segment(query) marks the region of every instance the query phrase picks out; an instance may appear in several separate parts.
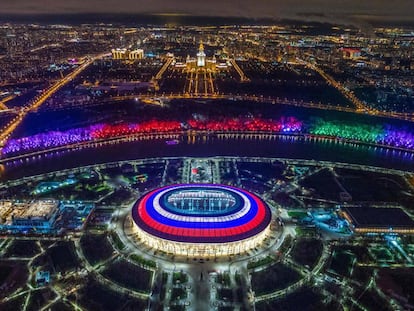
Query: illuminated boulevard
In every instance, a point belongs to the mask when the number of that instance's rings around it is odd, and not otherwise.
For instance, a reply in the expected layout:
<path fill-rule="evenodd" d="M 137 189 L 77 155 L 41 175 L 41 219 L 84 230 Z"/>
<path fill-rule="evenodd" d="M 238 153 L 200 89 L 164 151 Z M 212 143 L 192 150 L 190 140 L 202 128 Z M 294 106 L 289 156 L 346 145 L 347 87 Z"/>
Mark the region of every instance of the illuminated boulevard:
<path fill-rule="evenodd" d="M 13 132 L 23 121 L 26 116 L 31 112 L 35 111 L 45 102 L 59 90 L 74 79 L 96 60 L 108 55 L 109 54 L 103 54 L 93 57 L 89 57 L 85 58 L 83 64 L 78 67 L 70 73 L 54 83 L 54 84 L 44 91 L 30 103 L 24 107 L 18 110 L 17 115 L 0 133 L 0 146 L 3 146 L 7 139 L 11 136 Z"/>

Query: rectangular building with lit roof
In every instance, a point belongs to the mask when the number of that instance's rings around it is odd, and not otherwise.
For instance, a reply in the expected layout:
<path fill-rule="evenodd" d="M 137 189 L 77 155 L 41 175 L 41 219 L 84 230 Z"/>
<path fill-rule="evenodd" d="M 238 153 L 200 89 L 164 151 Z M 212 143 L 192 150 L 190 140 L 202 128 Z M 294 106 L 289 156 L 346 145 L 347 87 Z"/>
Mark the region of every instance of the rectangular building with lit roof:
<path fill-rule="evenodd" d="M 388 208 L 362 207 L 344 207 L 342 210 L 342 214 L 350 224 L 353 230 L 358 233 L 395 233 L 410 234 L 414 233 L 414 220 L 401 208 L 396 208 L 392 207 Z"/>

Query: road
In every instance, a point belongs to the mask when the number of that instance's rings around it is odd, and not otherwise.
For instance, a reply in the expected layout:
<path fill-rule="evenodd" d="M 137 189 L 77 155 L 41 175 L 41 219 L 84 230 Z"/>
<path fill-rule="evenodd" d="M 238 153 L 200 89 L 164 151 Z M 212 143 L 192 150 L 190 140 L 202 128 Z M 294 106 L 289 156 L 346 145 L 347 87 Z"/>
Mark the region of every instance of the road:
<path fill-rule="evenodd" d="M 31 112 L 35 111 L 61 88 L 74 79 L 90 65 L 96 60 L 108 55 L 109 54 L 104 53 L 94 57 L 87 58 L 84 63 L 67 75 L 58 80 L 51 86 L 45 90 L 36 98 L 30 103 L 20 110 L 15 118 L 4 128 L 0 134 L 0 146 L 4 146 L 5 143 L 10 136 L 13 132 L 22 122 L 27 115 Z"/>

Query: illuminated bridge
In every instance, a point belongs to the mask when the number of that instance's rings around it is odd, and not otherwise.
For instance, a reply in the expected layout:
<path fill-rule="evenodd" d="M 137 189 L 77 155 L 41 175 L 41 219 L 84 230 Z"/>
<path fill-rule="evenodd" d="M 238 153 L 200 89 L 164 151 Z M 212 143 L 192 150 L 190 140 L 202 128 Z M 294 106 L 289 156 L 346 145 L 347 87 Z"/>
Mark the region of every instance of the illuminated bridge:
<path fill-rule="evenodd" d="M 244 190 L 225 185 L 205 184 L 183 184 L 163 187 L 150 192 L 137 201 L 132 210 L 132 217 L 135 223 L 135 230 L 139 239 L 144 243 L 154 249 L 177 255 L 207 257 L 225 256 L 243 253 L 261 244 L 270 231 L 271 212 L 268 206 L 257 196 Z"/>

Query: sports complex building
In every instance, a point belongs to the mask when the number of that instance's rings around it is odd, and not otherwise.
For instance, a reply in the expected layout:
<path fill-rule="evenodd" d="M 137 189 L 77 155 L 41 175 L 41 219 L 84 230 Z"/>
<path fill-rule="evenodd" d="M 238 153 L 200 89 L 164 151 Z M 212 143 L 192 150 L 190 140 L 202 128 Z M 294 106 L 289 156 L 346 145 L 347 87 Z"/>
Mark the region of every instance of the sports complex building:
<path fill-rule="evenodd" d="M 147 193 L 133 205 L 132 216 L 135 224 L 134 229 L 139 239 L 147 245 L 157 250 L 178 255 L 188 256 L 211 257 L 239 254 L 258 246 L 269 234 L 271 218 L 271 212 L 268 206 L 257 196 L 242 189 L 224 185 L 208 184 L 183 184 L 163 187 Z"/>
<path fill-rule="evenodd" d="M 353 230 L 358 233 L 389 233 L 410 234 L 414 234 L 414 222 L 410 216 L 401 208 L 395 207 L 344 207 L 341 213 L 343 217 L 350 223 Z"/>
<path fill-rule="evenodd" d="M 77 231 L 82 229 L 86 222 L 94 207 L 94 203 L 83 201 L 61 201 L 50 199 L 40 199 L 36 200 L 0 200 L 0 232 L 17 233 L 17 234 L 24 233 L 53 234 L 63 233 L 68 230 L 73 230 Z"/>

